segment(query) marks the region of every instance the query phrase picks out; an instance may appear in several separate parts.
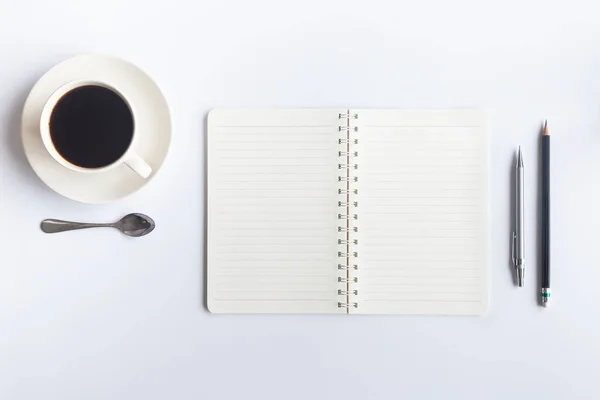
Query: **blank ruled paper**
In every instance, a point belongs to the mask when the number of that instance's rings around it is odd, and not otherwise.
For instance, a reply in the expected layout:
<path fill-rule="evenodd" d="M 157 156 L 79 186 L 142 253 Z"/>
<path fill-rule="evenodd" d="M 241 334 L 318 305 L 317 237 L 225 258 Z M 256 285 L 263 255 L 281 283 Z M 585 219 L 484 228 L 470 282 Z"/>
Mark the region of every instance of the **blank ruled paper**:
<path fill-rule="evenodd" d="M 336 181 L 339 174 L 337 168 L 338 113 L 346 110 L 215 110 L 209 114 L 208 129 L 208 305 L 211 312 L 250 313 L 345 313 L 337 305 L 337 212 Z"/>
<path fill-rule="evenodd" d="M 482 314 L 488 307 L 489 234 L 488 197 L 488 137 L 486 120 L 480 112 L 467 110 L 459 111 L 351 110 L 359 115 L 357 132 L 359 157 L 358 182 L 359 221 L 358 244 L 359 259 L 357 308 L 351 313 L 462 314 Z"/>
<path fill-rule="evenodd" d="M 422 110 L 351 110 L 350 114 L 358 114 L 349 131 L 353 152 L 352 162 L 359 165 L 350 172 L 358 179 L 349 200 L 357 217 L 352 223 L 359 231 L 349 233 L 351 251 L 359 256 L 352 263 L 359 268 L 348 273 L 359 280 L 348 284 L 353 293 L 338 293 L 340 272 L 338 255 L 339 195 L 339 115 L 348 110 L 214 110 L 208 118 L 208 307 L 214 313 L 347 313 L 337 302 L 358 304 L 348 312 L 366 314 L 481 314 L 487 309 L 489 298 L 488 132 L 486 119 L 480 112 L 469 110 L 434 111 Z"/>

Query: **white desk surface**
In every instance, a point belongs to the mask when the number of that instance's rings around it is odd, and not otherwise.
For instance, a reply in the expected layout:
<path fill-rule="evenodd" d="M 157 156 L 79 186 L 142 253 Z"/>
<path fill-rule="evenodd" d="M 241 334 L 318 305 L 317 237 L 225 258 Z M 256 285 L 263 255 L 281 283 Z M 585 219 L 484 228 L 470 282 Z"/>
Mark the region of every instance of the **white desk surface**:
<path fill-rule="evenodd" d="M 600 29 L 597 1 L 498 0 L 360 1 L 177 1 L 106 0 L 102 2 L 32 0 L 0 4 L 0 183 L 1 190 L 0 224 L 0 398 L 8 400 L 259 399 L 585 399 L 597 397 L 600 319 L 596 310 L 600 221 L 600 123 Z M 218 106 L 277 107 L 371 107 L 376 108 L 481 107 L 489 111 L 492 130 L 492 306 L 483 318 L 451 318 L 407 316 L 211 315 L 204 309 L 204 146 L 206 113 Z M 147 71 L 161 85 L 172 109 L 174 136 L 167 162 L 151 185 L 129 199 L 106 206 L 81 205 L 57 196 L 38 180 L 24 158 L 18 132 L 22 104 L 33 83 L 51 66 L 68 57 L 92 51 L 126 57 Z M 543 118 L 548 118 L 553 134 L 553 306 L 549 311 L 536 306 L 536 217 L 535 191 L 537 130 Z M 526 167 L 527 288 L 514 288 L 509 268 L 509 176 L 513 150 L 520 144 L 524 147 Z M 38 230 L 40 219 L 51 217 L 79 220 L 111 220 L 131 211 L 142 211 L 156 218 L 158 229 L 145 239 L 131 241 L 110 229 L 48 236 Z"/>

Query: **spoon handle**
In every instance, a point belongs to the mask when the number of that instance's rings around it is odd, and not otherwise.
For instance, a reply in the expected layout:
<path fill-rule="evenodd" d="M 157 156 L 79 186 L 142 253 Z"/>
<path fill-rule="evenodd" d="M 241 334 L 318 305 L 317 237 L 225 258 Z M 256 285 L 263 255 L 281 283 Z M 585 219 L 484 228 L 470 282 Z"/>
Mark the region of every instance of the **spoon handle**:
<path fill-rule="evenodd" d="M 83 223 L 67 221 L 52 219 L 47 219 L 41 222 L 41 230 L 46 233 L 55 233 L 73 230 L 92 228 L 101 227 L 113 227 L 113 224 L 91 223 Z"/>

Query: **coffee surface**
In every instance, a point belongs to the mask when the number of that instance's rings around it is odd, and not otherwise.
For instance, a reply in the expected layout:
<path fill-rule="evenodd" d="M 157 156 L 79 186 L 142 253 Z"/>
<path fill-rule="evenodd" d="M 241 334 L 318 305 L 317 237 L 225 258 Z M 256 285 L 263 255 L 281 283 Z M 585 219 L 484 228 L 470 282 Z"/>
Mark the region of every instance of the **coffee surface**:
<path fill-rule="evenodd" d="M 133 138 L 134 128 L 133 116 L 129 107 L 120 95 L 109 89 L 101 86 L 90 85 L 76 88 L 68 92 L 60 98 L 52 111 L 49 124 L 50 136 L 55 148 L 62 157 L 74 165 L 85 168 L 98 168 L 107 166 L 118 160 L 128 149 Z"/>

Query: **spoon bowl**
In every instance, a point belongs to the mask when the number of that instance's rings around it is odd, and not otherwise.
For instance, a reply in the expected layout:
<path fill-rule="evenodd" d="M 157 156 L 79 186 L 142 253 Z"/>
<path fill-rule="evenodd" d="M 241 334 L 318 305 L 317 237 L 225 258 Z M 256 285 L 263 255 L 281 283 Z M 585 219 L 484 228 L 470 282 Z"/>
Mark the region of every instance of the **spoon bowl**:
<path fill-rule="evenodd" d="M 149 216 L 139 213 L 133 213 L 125 216 L 119 221 L 115 223 L 115 228 L 119 229 L 123 233 L 128 236 L 133 237 L 139 237 L 144 236 L 148 234 L 154 230 L 155 226 L 155 222 Z"/>

